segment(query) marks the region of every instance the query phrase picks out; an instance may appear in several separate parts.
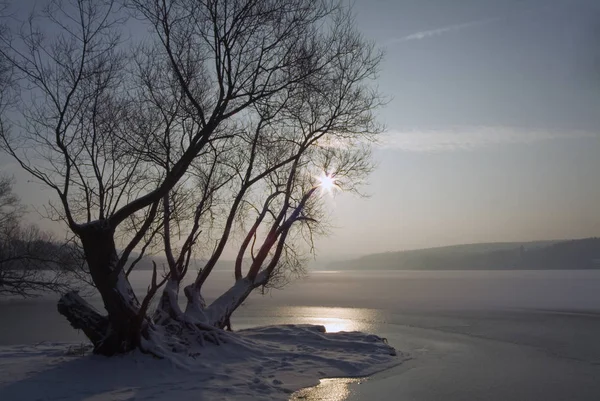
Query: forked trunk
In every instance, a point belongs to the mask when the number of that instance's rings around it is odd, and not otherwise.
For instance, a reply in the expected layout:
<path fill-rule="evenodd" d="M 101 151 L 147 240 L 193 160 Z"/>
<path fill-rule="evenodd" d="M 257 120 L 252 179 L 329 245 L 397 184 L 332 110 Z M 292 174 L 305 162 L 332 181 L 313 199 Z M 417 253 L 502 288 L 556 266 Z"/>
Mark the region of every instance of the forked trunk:
<path fill-rule="evenodd" d="M 118 257 L 114 240 L 114 230 L 104 221 L 96 221 L 81 228 L 80 237 L 84 249 L 86 261 L 93 281 L 102 298 L 104 306 L 108 315 L 104 318 L 83 300 L 70 294 L 63 296 L 59 302 L 59 312 L 65 316 L 75 328 L 82 330 L 94 345 L 94 352 L 107 356 L 130 351 L 136 348 L 139 344 L 139 335 L 147 323 L 146 317 L 139 318 L 140 304 L 132 289 L 123 269 L 117 269 Z M 103 330 L 105 335 L 100 335 Z"/>

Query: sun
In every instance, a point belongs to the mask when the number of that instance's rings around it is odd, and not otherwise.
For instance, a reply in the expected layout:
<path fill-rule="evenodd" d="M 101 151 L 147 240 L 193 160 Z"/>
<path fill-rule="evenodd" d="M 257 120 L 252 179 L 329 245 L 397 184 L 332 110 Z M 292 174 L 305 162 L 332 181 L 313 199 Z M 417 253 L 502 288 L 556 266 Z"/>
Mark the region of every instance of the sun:
<path fill-rule="evenodd" d="M 339 187 L 336 183 L 336 180 L 333 174 L 330 174 L 323 172 L 320 176 L 316 177 L 319 183 L 318 186 L 321 188 L 322 192 L 327 192 L 331 194 L 332 194 L 334 189 L 339 189 Z"/>

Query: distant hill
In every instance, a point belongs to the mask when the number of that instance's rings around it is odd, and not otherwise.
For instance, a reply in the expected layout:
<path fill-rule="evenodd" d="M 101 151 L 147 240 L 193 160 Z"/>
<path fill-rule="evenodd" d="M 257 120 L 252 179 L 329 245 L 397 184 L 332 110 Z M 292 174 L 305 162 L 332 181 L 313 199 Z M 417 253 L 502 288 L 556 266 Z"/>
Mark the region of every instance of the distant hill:
<path fill-rule="evenodd" d="M 587 238 L 574 240 L 523 242 L 470 244 L 375 254 L 369 255 L 353 260 L 335 262 L 328 265 L 329 270 L 360 270 L 364 269 L 375 270 L 508 270 L 517 269 L 521 270 L 534 269 L 550 270 L 565 269 L 600 269 L 600 238 Z"/>

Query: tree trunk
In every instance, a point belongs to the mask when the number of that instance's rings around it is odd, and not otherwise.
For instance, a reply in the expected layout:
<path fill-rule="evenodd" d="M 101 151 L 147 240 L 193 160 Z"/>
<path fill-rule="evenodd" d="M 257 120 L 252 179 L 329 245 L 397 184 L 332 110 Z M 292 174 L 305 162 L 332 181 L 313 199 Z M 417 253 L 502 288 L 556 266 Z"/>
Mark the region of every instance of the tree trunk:
<path fill-rule="evenodd" d="M 267 276 L 264 271 L 258 275 L 254 281 L 247 277 L 236 281 L 233 286 L 214 301 L 206 310 L 206 314 L 208 318 L 208 323 L 212 326 L 222 329 L 230 325 L 230 318 L 234 311 L 244 302 L 254 289 L 265 283 Z"/>
<path fill-rule="evenodd" d="M 108 314 L 105 321 L 100 320 L 101 316 L 96 312 L 84 301 L 68 294 L 63 296 L 59 302 L 59 312 L 65 316 L 73 326 L 82 330 L 94 345 L 94 352 L 107 356 L 130 351 L 139 346 L 139 332 L 145 328 L 147 322 L 145 316 L 141 322 L 138 316 L 140 307 L 139 302 L 132 289 L 123 269 L 116 269 L 118 258 L 114 240 L 114 230 L 104 219 L 84 225 L 79 232 L 89 270 L 94 283 L 103 300 L 104 306 Z M 98 335 L 99 327 L 103 327 L 106 322 L 105 336 Z"/>
<path fill-rule="evenodd" d="M 201 294 L 201 288 L 199 288 L 194 284 L 190 284 L 184 288 L 184 292 L 187 300 L 187 304 L 185 312 L 185 316 L 187 320 L 193 323 L 209 323 L 205 314 L 206 304 L 204 299 Z"/>
<path fill-rule="evenodd" d="M 170 319 L 173 320 L 181 320 L 183 316 L 183 313 L 180 308 L 178 302 L 179 287 L 180 283 L 177 279 L 170 278 L 167 282 L 159 300 L 154 316 L 154 321 L 159 324 L 162 324 Z"/>

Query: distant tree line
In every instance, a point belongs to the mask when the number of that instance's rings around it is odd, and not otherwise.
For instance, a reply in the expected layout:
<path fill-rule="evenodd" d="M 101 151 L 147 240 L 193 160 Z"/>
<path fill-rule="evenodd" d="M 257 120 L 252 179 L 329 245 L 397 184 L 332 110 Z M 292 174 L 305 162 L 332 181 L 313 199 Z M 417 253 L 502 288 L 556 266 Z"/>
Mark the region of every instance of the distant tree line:
<path fill-rule="evenodd" d="M 57 242 L 53 239 L 52 235 L 41 230 L 37 226 L 24 223 L 23 218 L 26 210 L 12 190 L 13 182 L 9 176 L 0 176 L 0 295 L 15 295 L 27 297 L 38 295 L 45 291 L 61 292 L 71 288 L 75 277 L 75 273 L 79 271 L 82 265 L 78 250 L 74 244 Z"/>
<path fill-rule="evenodd" d="M 564 241 L 553 241 L 534 243 L 508 243 L 463 245 L 385 253 L 370 255 L 355 260 L 332 263 L 329 267 L 333 269 L 407 270 L 547 270 L 570 269 L 593 269 L 600 268 L 600 238 L 587 238 Z"/>

